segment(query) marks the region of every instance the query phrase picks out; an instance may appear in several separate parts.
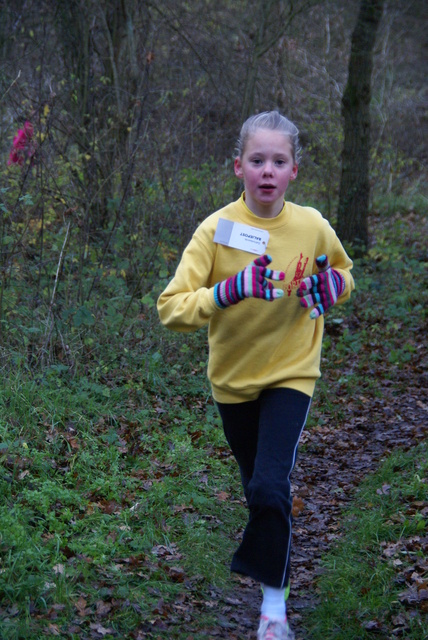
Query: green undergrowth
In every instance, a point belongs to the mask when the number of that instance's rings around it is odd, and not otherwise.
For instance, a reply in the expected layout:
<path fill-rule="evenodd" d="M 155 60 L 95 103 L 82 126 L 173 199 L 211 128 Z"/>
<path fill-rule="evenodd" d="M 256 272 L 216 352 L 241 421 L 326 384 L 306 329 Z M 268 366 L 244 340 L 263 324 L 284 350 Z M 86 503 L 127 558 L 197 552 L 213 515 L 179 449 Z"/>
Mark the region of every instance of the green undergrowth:
<path fill-rule="evenodd" d="M 229 577 L 228 563 L 235 533 L 242 525 L 244 513 L 236 470 L 224 440 L 200 364 L 188 364 L 189 337 L 171 335 L 162 357 L 156 351 L 136 369 L 117 372 L 114 384 L 111 375 L 68 379 L 64 372 L 27 378 L 20 371 L 3 379 L 0 400 L 0 555 L 0 638 L 39 638 L 42 633 L 65 634 L 61 637 L 84 637 L 99 620 L 111 633 L 107 637 L 127 637 L 145 622 L 149 626 L 164 615 L 159 609 L 194 591 L 205 592 L 211 584 L 224 585 Z M 206 354 L 201 335 L 201 358 Z M 195 342 L 192 353 L 199 349 Z"/>
<path fill-rule="evenodd" d="M 401 212 L 387 218 L 381 209 L 372 219 L 373 240 L 367 255 L 363 258 L 355 260 L 353 271 L 356 287 L 349 301 L 344 305 L 334 307 L 326 317 L 321 369 L 322 377 L 317 386 L 309 425 L 320 424 L 330 415 L 334 421 L 344 419 L 346 407 L 365 408 L 369 400 L 382 398 L 386 390 L 396 393 L 407 393 L 410 385 L 414 387 L 426 385 L 427 358 L 425 344 L 428 302 L 428 290 L 426 237 L 428 232 L 428 219 L 423 215 L 416 215 L 413 211 Z"/>
<path fill-rule="evenodd" d="M 342 640 L 378 637 L 404 637 L 410 640 L 418 640 L 427 635 L 426 612 L 422 592 L 426 587 L 428 577 L 426 563 L 428 514 L 427 509 L 427 491 L 428 453 L 426 443 L 404 452 L 398 452 L 391 455 L 378 471 L 363 482 L 351 507 L 344 515 L 342 522 L 343 535 L 338 545 L 325 559 L 324 570 L 317 585 L 321 603 L 312 614 L 307 624 L 310 640 Z"/>

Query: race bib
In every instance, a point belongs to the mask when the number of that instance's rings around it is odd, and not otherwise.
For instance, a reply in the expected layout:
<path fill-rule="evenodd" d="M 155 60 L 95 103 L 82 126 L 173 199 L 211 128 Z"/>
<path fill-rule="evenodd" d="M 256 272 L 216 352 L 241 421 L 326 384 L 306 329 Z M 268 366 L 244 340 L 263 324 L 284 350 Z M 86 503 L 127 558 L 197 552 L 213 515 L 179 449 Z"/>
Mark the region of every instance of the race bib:
<path fill-rule="evenodd" d="M 261 255 L 265 253 L 269 239 L 269 233 L 265 230 L 243 224 L 220 218 L 216 230 L 214 237 L 214 242 L 233 248 L 239 249 L 251 253 Z"/>

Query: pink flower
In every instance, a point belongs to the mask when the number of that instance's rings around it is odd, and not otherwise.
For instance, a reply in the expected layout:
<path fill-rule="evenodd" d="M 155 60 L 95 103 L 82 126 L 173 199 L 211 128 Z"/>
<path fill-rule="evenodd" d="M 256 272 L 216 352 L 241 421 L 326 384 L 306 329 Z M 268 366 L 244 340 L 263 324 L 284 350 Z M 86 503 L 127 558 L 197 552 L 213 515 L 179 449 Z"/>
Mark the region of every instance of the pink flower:
<path fill-rule="evenodd" d="M 11 150 L 8 161 L 8 165 L 14 164 L 23 165 L 25 158 L 25 152 L 27 152 L 27 156 L 31 159 L 35 152 L 35 148 L 31 141 L 33 136 L 34 130 L 33 126 L 30 122 L 26 121 L 23 128 L 19 129 L 13 140 L 12 150 Z"/>
<path fill-rule="evenodd" d="M 14 138 L 13 143 L 13 147 L 16 149 L 24 149 L 26 145 L 27 141 L 27 137 L 26 133 L 24 129 L 20 129 L 17 134 Z"/>
<path fill-rule="evenodd" d="M 15 164 L 23 165 L 24 159 L 20 153 L 19 155 L 15 149 L 12 149 L 9 156 L 8 165 Z"/>
<path fill-rule="evenodd" d="M 24 129 L 29 137 L 31 138 L 33 135 L 34 130 L 33 126 L 30 122 L 26 121 L 24 125 Z"/>

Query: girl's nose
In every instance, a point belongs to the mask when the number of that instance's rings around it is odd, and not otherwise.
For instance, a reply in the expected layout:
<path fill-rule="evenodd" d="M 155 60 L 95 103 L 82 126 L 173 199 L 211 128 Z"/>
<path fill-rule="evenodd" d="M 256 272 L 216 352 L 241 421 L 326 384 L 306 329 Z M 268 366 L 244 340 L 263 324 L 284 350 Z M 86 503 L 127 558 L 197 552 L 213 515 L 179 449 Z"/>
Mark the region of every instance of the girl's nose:
<path fill-rule="evenodd" d="M 266 161 L 263 168 L 263 173 L 266 175 L 272 175 L 273 171 L 273 163 Z"/>

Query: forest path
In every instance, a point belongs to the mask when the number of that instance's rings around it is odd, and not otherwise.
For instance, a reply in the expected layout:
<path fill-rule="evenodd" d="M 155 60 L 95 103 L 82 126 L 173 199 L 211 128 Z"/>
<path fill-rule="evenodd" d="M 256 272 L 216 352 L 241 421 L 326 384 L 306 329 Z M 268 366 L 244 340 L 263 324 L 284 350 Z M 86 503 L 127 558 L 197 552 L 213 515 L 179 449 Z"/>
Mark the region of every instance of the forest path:
<path fill-rule="evenodd" d="M 316 589 L 316 577 L 321 571 L 321 558 L 341 535 L 341 524 L 342 511 L 352 499 L 356 488 L 367 475 L 377 470 L 382 460 L 397 450 L 408 450 L 425 438 L 428 413 L 427 399 L 422 397 L 419 383 L 416 379 L 403 396 L 395 394 L 387 381 L 381 396 L 373 398 L 357 410 L 352 399 L 343 399 L 346 406 L 346 419 L 341 426 L 328 422 L 304 433 L 302 440 L 303 446 L 292 479 L 295 499 L 294 506 L 295 516 L 293 534 L 292 563 L 292 586 L 288 607 L 289 620 L 298 640 L 305 640 L 302 611 L 315 607 L 319 600 Z M 225 595 L 215 589 L 212 593 L 212 604 L 218 611 L 218 627 L 205 630 L 207 638 L 222 638 L 230 640 L 255 640 L 261 597 L 258 585 L 249 579 L 234 577 L 234 591 Z M 203 637 L 200 632 L 194 635 L 190 634 L 189 639 Z"/>

